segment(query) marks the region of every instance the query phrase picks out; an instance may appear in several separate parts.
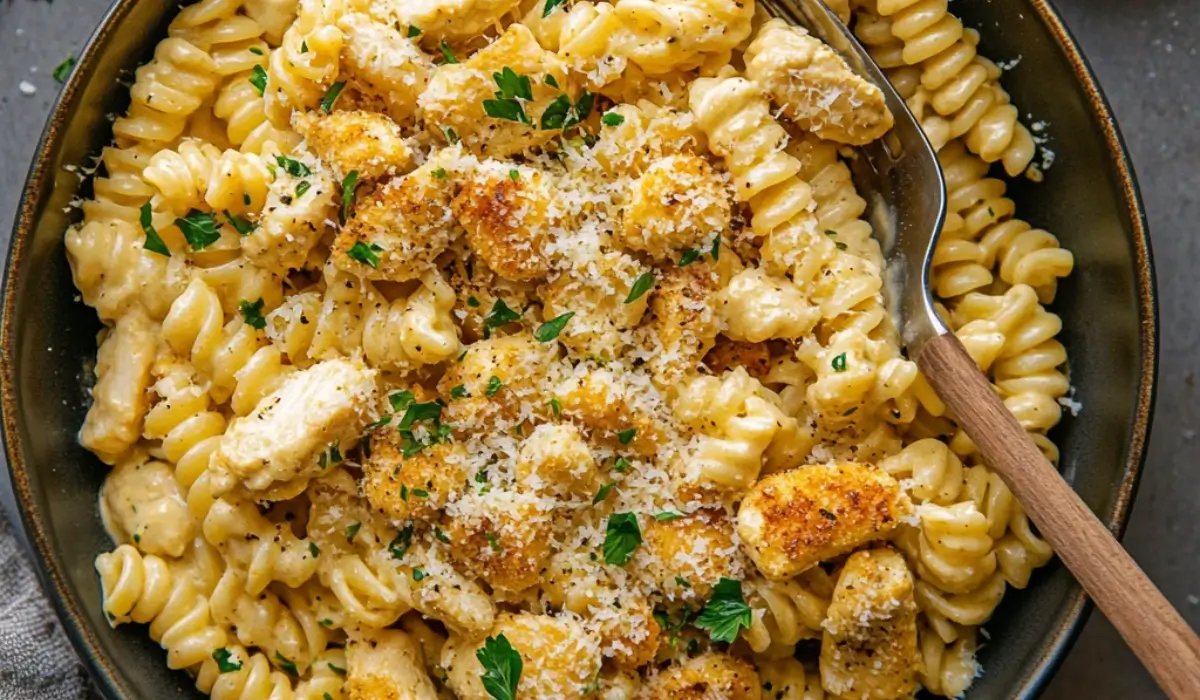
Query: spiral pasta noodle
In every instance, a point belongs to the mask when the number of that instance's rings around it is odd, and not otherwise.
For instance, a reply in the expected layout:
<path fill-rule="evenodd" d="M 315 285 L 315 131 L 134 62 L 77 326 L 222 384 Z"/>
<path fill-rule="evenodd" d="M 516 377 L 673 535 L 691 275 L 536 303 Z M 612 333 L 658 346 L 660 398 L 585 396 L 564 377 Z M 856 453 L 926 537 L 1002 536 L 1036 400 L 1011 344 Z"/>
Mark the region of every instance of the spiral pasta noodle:
<path fill-rule="evenodd" d="M 800 578 L 791 581 L 777 582 L 755 580 L 749 584 L 748 602 L 754 611 L 753 621 L 746 635 L 747 642 L 755 652 L 777 655 L 782 652 L 790 656 L 791 647 L 803 639 L 814 638 L 820 635 L 831 591 L 816 590 Z"/>

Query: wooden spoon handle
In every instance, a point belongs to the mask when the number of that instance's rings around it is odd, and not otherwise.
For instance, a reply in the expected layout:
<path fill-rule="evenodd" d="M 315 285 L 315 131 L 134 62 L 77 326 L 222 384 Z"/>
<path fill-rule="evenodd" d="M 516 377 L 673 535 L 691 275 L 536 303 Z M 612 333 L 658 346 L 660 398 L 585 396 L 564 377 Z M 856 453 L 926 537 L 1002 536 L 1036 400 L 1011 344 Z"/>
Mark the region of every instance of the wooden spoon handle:
<path fill-rule="evenodd" d="M 1059 474 L 1012 415 L 955 335 L 946 333 L 926 343 L 916 360 L 941 399 L 949 406 L 986 461 L 1002 477 L 1051 546 L 1171 699 L 1200 699 L 1200 640 L 1135 562 Z"/>

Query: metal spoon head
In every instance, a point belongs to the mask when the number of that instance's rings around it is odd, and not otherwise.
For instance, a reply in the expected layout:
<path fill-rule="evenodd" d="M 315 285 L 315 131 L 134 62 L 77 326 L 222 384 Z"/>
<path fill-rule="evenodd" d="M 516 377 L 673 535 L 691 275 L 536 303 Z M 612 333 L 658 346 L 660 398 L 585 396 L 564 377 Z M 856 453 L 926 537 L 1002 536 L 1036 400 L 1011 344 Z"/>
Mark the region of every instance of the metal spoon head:
<path fill-rule="evenodd" d="M 916 356 L 927 339 L 950 332 L 935 310 L 930 289 L 932 259 L 946 215 L 946 187 L 936 154 L 910 109 L 851 31 L 819 0 L 760 0 L 770 13 L 794 21 L 837 51 L 855 72 L 879 87 L 894 118 L 894 126 L 883 138 L 857 150 L 859 157 L 851 158 L 850 165 L 859 194 L 868 202 L 866 216 L 882 248 L 887 265 L 885 295 L 894 320 L 912 357 Z"/>

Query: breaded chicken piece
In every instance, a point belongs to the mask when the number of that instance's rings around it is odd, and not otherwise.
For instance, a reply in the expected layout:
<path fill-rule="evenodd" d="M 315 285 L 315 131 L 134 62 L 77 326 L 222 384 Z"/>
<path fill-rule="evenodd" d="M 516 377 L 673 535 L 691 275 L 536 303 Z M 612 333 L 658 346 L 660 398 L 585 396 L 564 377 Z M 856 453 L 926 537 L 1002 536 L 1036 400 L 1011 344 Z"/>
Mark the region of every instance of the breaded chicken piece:
<path fill-rule="evenodd" d="M 678 665 L 671 666 L 649 679 L 638 697 L 647 700 L 741 700 L 760 700 L 761 692 L 759 677 L 753 665 L 746 661 L 721 652 L 707 652 Z"/>
<path fill-rule="evenodd" d="M 661 418 L 653 410 L 653 394 L 649 388 L 633 381 L 627 373 L 601 368 L 588 370 L 582 366 L 555 390 L 555 397 L 560 403 L 562 416 L 584 429 L 592 439 L 607 443 L 614 448 L 644 457 L 654 456 L 666 439 Z"/>
<path fill-rule="evenodd" d="M 452 635 L 443 648 L 442 665 L 447 671 L 447 684 L 460 700 L 494 700 L 482 684 L 483 668 L 477 657 L 477 652 L 485 647 L 485 639 L 492 639 L 494 644 L 502 636 L 521 657 L 523 667 L 516 695 L 520 700 L 580 700 L 590 696 L 589 683 L 594 680 L 600 669 L 601 658 L 597 652 L 599 641 L 576 620 L 532 613 L 506 613 L 497 617 L 495 624 L 487 635 L 472 639 Z"/>
<path fill-rule="evenodd" d="M 211 459 L 209 469 L 213 471 L 214 495 L 221 495 L 239 482 L 252 491 L 262 491 L 278 483 L 321 473 L 320 455 L 336 445 L 350 443 L 361 435 L 364 426 L 372 419 L 370 412 L 375 404 L 376 372 L 358 361 L 347 359 L 333 359 L 320 362 L 307 369 L 294 372 L 274 392 L 263 398 L 249 415 L 233 421 Z"/>
<path fill-rule="evenodd" d="M 762 26 L 745 53 L 746 77 L 771 94 L 774 101 L 782 110 L 783 115 L 805 131 L 810 131 L 823 138 L 851 145 L 864 145 L 879 138 L 891 128 L 894 119 L 885 105 L 882 90 L 855 74 L 835 51 L 802 28 L 790 25 L 781 19 L 772 19 Z"/>
<path fill-rule="evenodd" d="M 913 512 L 912 504 L 895 479 L 873 465 L 849 462 L 812 465 L 770 475 L 757 482 L 742 501 L 737 518 L 737 528 L 745 550 L 765 577 L 774 580 L 785 580 L 818 564 L 888 534 Z"/>
<path fill-rule="evenodd" d="M 828 691 L 845 700 L 891 700 L 910 697 L 918 690 L 917 675 L 921 664 L 916 625 L 917 607 L 913 596 L 914 584 L 912 575 L 902 555 L 889 547 L 856 552 L 847 560 L 837 584 L 824 626 L 825 630 L 821 647 L 820 666 L 822 685 Z"/>
<path fill-rule="evenodd" d="M 447 502 L 468 489 L 472 474 L 468 473 L 466 450 L 461 444 L 444 442 L 430 446 L 411 456 L 405 458 L 402 453 L 403 440 L 394 424 L 400 420 L 400 416 L 393 416 L 391 425 L 376 431 L 371 435 L 370 456 L 364 459 L 361 490 L 373 508 L 401 527 L 411 519 L 433 523 Z"/>
<path fill-rule="evenodd" d="M 648 269 L 635 258 L 620 252 L 600 252 L 589 258 L 587 266 L 566 270 L 538 288 L 544 305 L 543 317 L 548 320 L 567 313 L 574 313 L 558 337 L 576 356 L 609 360 L 618 358 L 626 345 L 623 332 L 639 324 L 647 308 L 649 295 L 645 293 L 627 303 L 630 293 L 640 276 Z"/>
<path fill-rule="evenodd" d="M 345 691 L 349 700 L 438 700 L 436 690 L 425 669 L 421 650 L 416 641 L 403 631 L 392 629 L 366 629 L 350 631 L 346 647 L 347 666 Z"/>
<path fill-rule="evenodd" d="M 453 425 L 456 431 L 472 433 L 493 432 L 497 419 L 514 420 L 521 414 L 524 407 L 543 407 L 551 398 L 542 394 L 537 386 L 538 380 L 544 375 L 547 365 L 556 358 L 554 344 L 536 342 L 529 333 L 481 340 L 469 346 L 459 360 L 451 362 L 438 385 L 439 394 L 449 398 L 443 413 L 443 422 Z"/>
<path fill-rule="evenodd" d="M 460 63 L 445 64 L 439 67 L 419 99 L 421 114 L 430 131 L 439 138 L 445 138 L 446 129 L 453 130 L 466 149 L 479 156 L 505 157 L 546 143 L 562 134 L 559 129 L 540 129 L 542 113 L 567 90 L 569 100 L 577 97 L 569 88 L 566 65 L 557 55 L 542 48 L 529 30 L 523 24 L 511 24 L 497 40 Z M 501 73 L 510 68 L 516 75 L 529 78 L 531 100 L 522 100 L 522 106 L 528 122 L 487 116 L 483 102 L 496 100 L 498 85 L 493 75 Z M 559 88 L 547 83 L 546 76 L 553 76 Z"/>
<path fill-rule="evenodd" d="M 260 267 L 282 276 L 305 265 L 309 254 L 324 234 L 328 224 L 337 219 L 334 197 L 338 189 L 333 180 L 317 168 L 311 158 L 294 159 L 301 163 L 307 174 L 292 175 L 277 167 L 275 179 L 270 186 L 258 226 L 242 239 L 242 249 L 247 258 Z"/>
<path fill-rule="evenodd" d="M 549 268 L 549 261 L 544 251 L 550 232 L 549 207 L 551 192 L 541 172 L 532 167 L 486 159 L 463 178 L 461 190 L 453 202 L 454 214 L 466 233 L 466 239 L 473 253 L 500 277 L 513 282 L 534 280 L 545 276 Z"/>
<path fill-rule="evenodd" d="M 97 381 L 91 392 L 92 401 L 79 434 L 80 443 L 110 465 L 136 442 L 142 430 L 142 423 L 148 408 L 147 394 L 151 381 L 151 368 L 155 360 L 160 334 L 159 325 L 151 320 L 140 305 L 135 305 L 127 312 L 118 317 L 114 327 L 105 337 L 98 350 L 95 371 Z"/>
<path fill-rule="evenodd" d="M 409 170 L 412 163 L 412 152 L 401 136 L 400 128 L 388 116 L 375 112 L 355 110 L 351 111 L 338 111 L 325 115 L 318 111 L 298 112 L 292 117 L 292 125 L 306 140 L 307 145 L 323 162 L 331 167 L 338 179 L 343 179 L 351 172 L 357 172 L 359 181 L 373 180 L 386 176 L 401 174 Z"/>
<path fill-rule="evenodd" d="M 385 105 L 389 116 L 399 125 L 409 124 L 417 108 L 417 97 L 427 88 L 434 66 L 430 58 L 419 49 L 413 41 L 400 33 L 407 30 L 406 25 L 398 26 L 391 22 L 380 22 L 363 13 L 352 13 L 341 17 L 336 24 L 344 36 L 341 66 L 344 76 L 349 78 L 347 87 L 376 98 Z"/>
<path fill-rule="evenodd" d="M 737 367 L 744 367 L 749 375 L 761 381 L 770 371 L 771 353 L 768 343 L 755 343 L 744 341 L 735 341 L 723 337 L 719 337 L 702 361 L 715 376 Z"/>
<path fill-rule="evenodd" d="M 537 493 L 555 495 L 580 497 L 594 493 L 596 480 L 599 474 L 596 461 L 578 428 L 569 424 L 544 424 L 536 427 L 521 445 L 516 465 L 516 475 L 519 488 Z"/>
<path fill-rule="evenodd" d="M 449 555 L 459 567 L 486 582 L 494 589 L 510 593 L 519 593 L 538 583 L 552 553 L 552 535 L 550 513 L 543 510 L 535 496 L 504 490 L 493 490 L 485 494 L 467 495 L 448 507 L 442 522 L 442 530 L 450 542 Z"/>
<path fill-rule="evenodd" d="M 712 587 L 722 578 L 736 578 L 736 546 L 733 541 L 733 527 L 723 512 L 702 510 L 682 517 L 664 521 L 649 520 L 643 532 L 643 545 L 635 551 L 632 570 L 673 602 L 706 601 L 710 595 Z"/>
<path fill-rule="evenodd" d="M 705 159 L 687 153 L 655 160 L 633 184 L 629 202 L 622 212 L 621 225 L 618 230 L 619 243 L 629 249 L 644 252 L 659 262 L 678 259 L 687 248 L 708 252 L 713 241 L 729 228 L 731 210 L 724 184 Z"/>
<path fill-rule="evenodd" d="M 352 216 L 338 234 L 331 252 L 331 258 L 338 268 L 370 280 L 406 281 L 419 277 L 434 266 L 434 261 L 461 233 L 451 213 L 452 185 L 443 166 L 435 158 L 411 173 L 390 181 L 356 204 Z"/>
<path fill-rule="evenodd" d="M 193 538 L 194 520 L 189 510 L 171 465 L 157 460 L 148 460 L 144 450 L 136 450 L 116 465 L 105 480 L 101 490 L 100 507 L 106 529 L 120 542 L 132 542 L 141 553 L 173 557 L 179 557 Z"/>
<path fill-rule="evenodd" d="M 685 267 L 671 266 L 664 268 L 650 300 L 650 313 L 647 321 L 643 326 L 647 343 L 653 351 L 648 364 L 656 383 L 661 387 L 674 385 L 685 376 L 694 371 L 715 341 L 720 328 L 714 300 L 721 281 L 712 263 L 698 261 Z"/>

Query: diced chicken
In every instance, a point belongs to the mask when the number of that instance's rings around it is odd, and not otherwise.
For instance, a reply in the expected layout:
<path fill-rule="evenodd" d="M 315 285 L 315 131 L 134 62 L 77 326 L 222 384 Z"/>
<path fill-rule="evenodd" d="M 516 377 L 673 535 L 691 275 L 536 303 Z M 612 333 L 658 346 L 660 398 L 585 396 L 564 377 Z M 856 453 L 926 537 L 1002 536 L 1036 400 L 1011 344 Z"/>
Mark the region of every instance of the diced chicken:
<path fill-rule="evenodd" d="M 528 613 L 507 613 L 498 617 L 487 638 L 496 640 L 502 635 L 521 657 L 523 667 L 516 696 L 524 700 L 581 700 L 589 695 L 587 688 L 600 671 L 599 641 L 576 620 Z M 492 700 L 492 696 L 484 689 L 482 678 L 484 670 L 476 655 L 486 644 L 483 638 L 475 640 L 452 636 L 443 648 L 442 665 L 447 671 L 449 687 L 460 700 Z"/>
<path fill-rule="evenodd" d="M 519 487 L 538 493 L 580 497 L 594 493 L 596 479 L 598 474 L 596 461 L 578 428 L 568 424 L 544 424 L 537 427 L 521 445 L 516 465 L 516 474 Z"/>
<path fill-rule="evenodd" d="M 720 375 L 739 366 L 744 367 L 749 375 L 761 381 L 770 373 L 771 358 L 770 347 L 765 343 L 754 343 L 746 341 L 736 341 L 720 337 L 705 356 L 703 362 L 714 375 Z"/>
<path fill-rule="evenodd" d="M 468 472 L 466 450 L 459 443 L 439 443 L 408 457 L 402 455 L 403 440 L 393 425 L 372 433 L 369 457 L 364 460 L 361 489 L 373 508 L 401 526 L 411 519 L 432 522 L 436 520 L 440 510 L 450 500 L 469 489 L 472 474 Z M 392 422 L 400 421 L 400 416 L 394 416 Z"/>
<path fill-rule="evenodd" d="M 721 652 L 708 652 L 677 665 L 671 666 L 649 679 L 638 697 L 647 700 L 710 700 L 717 697 L 723 700 L 760 700 L 762 692 L 758 675 L 753 665 L 746 661 Z"/>
<path fill-rule="evenodd" d="M 115 326 L 100 345 L 95 368 L 97 381 L 91 392 L 92 402 L 79 435 L 80 443 L 110 465 L 136 442 L 142 430 L 142 420 L 147 411 L 147 391 L 150 385 L 152 365 L 156 356 L 160 333 L 158 324 L 151 321 L 140 305 L 131 308 L 117 319 Z"/>
<path fill-rule="evenodd" d="M 587 370 L 581 367 L 556 389 L 556 397 L 560 403 L 562 416 L 583 428 L 593 441 L 605 442 L 643 457 L 652 457 L 666 440 L 663 417 L 654 412 L 661 399 L 652 388 L 632 380 L 630 375 L 602 368 Z"/>
<path fill-rule="evenodd" d="M 704 356 L 712 346 L 719 331 L 719 321 L 713 298 L 720 284 L 719 274 L 709 262 L 695 262 L 685 267 L 669 266 L 663 269 L 660 279 L 650 299 L 650 316 L 644 328 L 652 352 L 648 363 L 656 383 L 661 387 L 673 385 L 695 370 Z"/>
<path fill-rule="evenodd" d="M 638 279 L 648 268 L 628 254 L 612 251 L 596 253 L 585 266 L 564 271 L 539 289 L 544 304 L 543 317 L 548 320 L 566 313 L 574 313 L 558 337 L 577 356 L 610 360 L 618 358 L 626 346 L 625 331 L 639 324 L 648 305 L 649 293 L 643 293 L 630 302 L 626 302 Z"/>
<path fill-rule="evenodd" d="M 328 224 L 337 218 L 334 200 L 338 188 L 332 179 L 309 164 L 302 164 L 308 174 L 291 175 L 282 167 L 277 167 L 275 180 L 271 184 L 258 226 L 242 239 L 242 250 L 255 265 L 285 276 L 289 270 L 304 267 L 311 250 L 318 244 Z"/>
<path fill-rule="evenodd" d="M 367 279 L 401 281 L 415 279 L 434 267 L 434 261 L 457 237 L 460 231 L 451 214 L 452 185 L 445 170 L 435 159 L 409 174 L 388 182 L 372 194 L 357 203 L 350 219 L 338 234 L 331 252 L 333 262 L 341 269 Z"/>
<path fill-rule="evenodd" d="M 912 515 L 913 505 L 897 481 L 877 467 L 851 462 L 807 466 L 770 475 L 755 484 L 742 502 L 737 516 L 739 533 L 745 550 L 765 577 L 774 580 L 785 580 L 822 562 L 845 553 L 873 539 L 884 537 L 898 526 L 902 518 Z"/>
<path fill-rule="evenodd" d="M 503 157 L 545 144 L 562 133 L 559 129 L 540 129 L 542 115 L 552 103 L 560 98 L 568 86 L 566 66 L 558 56 L 541 48 L 528 28 L 521 24 L 511 24 L 497 40 L 464 61 L 440 66 L 419 99 L 420 110 L 429 129 L 440 138 L 444 138 L 447 130 L 453 131 L 467 149 L 477 155 Z M 493 76 L 506 69 L 529 79 L 532 98 L 521 103 L 525 121 L 487 116 L 483 102 L 496 100 L 498 86 Z M 553 76 L 559 88 L 547 83 L 546 76 Z M 510 116 L 521 119 L 514 111 Z M 572 93 L 565 99 L 576 99 Z"/>
<path fill-rule="evenodd" d="M 852 145 L 863 145 L 879 138 L 891 128 L 894 119 L 885 104 L 882 91 L 876 86 L 855 74 L 835 51 L 802 28 L 790 25 L 781 19 L 773 19 L 763 25 L 745 53 L 746 76 L 770 94 L 785 116 L 802 129 L 813 132 L 822 138 Z"/>
<path fill-rule="evenodd" d="M 837 584 L 824 626 L 825 630 L 821 647 L 820 666 L 822 684 L 826 691 L 846 700 L 891 700 L 910 697 L 918 690 L 917 674 L 921 666 L 921 657 L 918 645 L 913 577 L 902 555 L 889 547 L 855 553 L 848 559 Z"/>
<path fill-rule="evenodd" d="M 486 494 L 466 496 L 447 508 L 447 514 L 441 523 L 444 534 L 451 544 L 449 548 L 450 557 L 466 571 L 484 580 L 494 589 L 510 593 L 519 593 L 538 583 L 552 553 L 551 514 L 542 508 L 536 497 L 504 490 L 494 490 Z"/>
<path fill-rule="evenodd" d="M 477 342 L 467 347 L 461 360 L 451 363 L 438 385 L 439 394 L 452 397 L 444 411 L 444 421 L 459 430 L 474 433 L 493 432 L 497 420 L 516 421 L 527 409 L 544 408 L 550 397 L 543 394 L 538 381 L 546 375 L 547 366 L 556 359 L 554 344 L 536 342 L 530 334 L 522 333 Z"/>
<path fill-rule="evenodd" d="M 714 239 L 720 237 L 730 224 L 730 201 L 723 184 L 706 160 L 693 154 L 670 156 L 656 161 L 632 184 L 632 193 L 627 208 L 623 209 L 622 225 L 619 230 L 620 243 L 630 249 L 645 252 L 657 261 L 678 260 L 686 249 L 708 252 Z"/>
<path fill-rule="evenodd" d="M 347 666 L 345 691 L 349 700 L 438 700 L 436 690 L 425 670 L 421 650 L 416 641 L 403 631 L 392 629 L 351 631 L 346 647 Z"/>
<path fill-rule="evenodd" d="M 144 453 L 131 455 L 119 462 L 109 474 L 101 491 L 101 512 L 106 528 L 120 542 L 131 542 L 143 553 L 174 557 L 180 557 L 193 536 L 194 522 L 172 469 L 167 463 L 147 459 Z"/>
<path fill-rule="evenodd" d="M 519 5 L 519 0 L 392 0 L 388 2 L 373 3 L 371 13 L 399 23 L 403 27 L 413 26 L 421 29 L 421 39 L 431 47 L 444 39 L 451 42 L 473 38 L 498 24 L 503 17 Z"/>
<path fill-rule="evenodd" d="M 307 147 L 331 167 L 336 177 L 342 179 L 351 172 L 357 172 L 360 181 L 371 180 L 402 173 L 408 170 L 412 162 L 412 152 L 401 136 L 400 128 L 388 116 L 375 112 L 354 110 L 334 112 L 326 116 L 316 111 L 295 114 L 292 119 L 293 127 L 306 139 Z"/>
<path fill-rule="evenodd" d="M 528 281 L 543 277 L 550 267 L 544 249 L 551 229 L 547 210 L 551 199 L 551 191 L 541 172 L 534 168 L 500 161 L 488 160 L 480 163 L 478 168 L 465 176 L 461 191 L 453 202 L 455 216 L 464 229 L 472 252 L 481 259 L 498 275 L 509 281 Z"/>
<path fill-rule="evenodd" d="M 385 105 L 389 115 L 397 124 L 408 124 L 416 110 L 418 96 L 425 90 L 434 67 L 428 56 L 421 52 L 412 40 L 401 34 L 401 28 L 391 22 L 378 22 L 366 14 L 354 13 L 340 18 L 337 24 L 344 34 L 344 45 L 341 53 L 343 73 L 350 78 L 348 86 L 362 93 L 374 96 Z"/>
<path fill-rule="evenodd" d="M 713 587 L 722 577 L 735 578 L 737 573 L 737 548 L 733 541 L 732 525 L 724 514 L 713 511 L 700 511 L 678 518 L 664 521 L 652 520 L 645 525 L 643 546 L 635 551 L 632 569 L 671 601 L 706 601 Z"/>
<path fill-rule="evenodd" d="M 261 400 L 252 413 L 233 422 L 211 460 L 209 469 L 214 471 L 214 490 L 219 495 L 240 482 L 253 491 L 265 490 L 276 484 L 319 474 L 323 469 L 321 456 L 334 446 L 352 442 L 360 436 L 366 423 L 372 420 L 370 412 L 375 404 L 375 372 L 358 361 L 332 358 L 290 375 L 277 390 Z"/>

